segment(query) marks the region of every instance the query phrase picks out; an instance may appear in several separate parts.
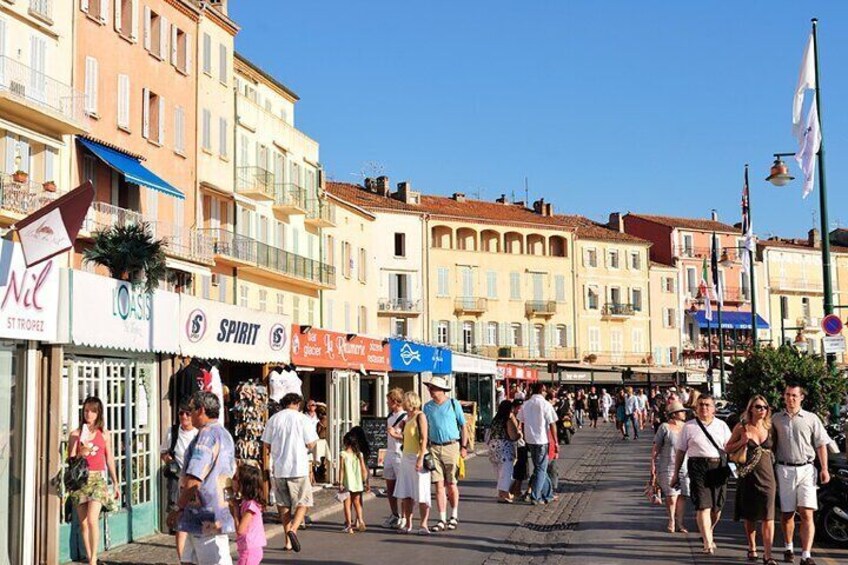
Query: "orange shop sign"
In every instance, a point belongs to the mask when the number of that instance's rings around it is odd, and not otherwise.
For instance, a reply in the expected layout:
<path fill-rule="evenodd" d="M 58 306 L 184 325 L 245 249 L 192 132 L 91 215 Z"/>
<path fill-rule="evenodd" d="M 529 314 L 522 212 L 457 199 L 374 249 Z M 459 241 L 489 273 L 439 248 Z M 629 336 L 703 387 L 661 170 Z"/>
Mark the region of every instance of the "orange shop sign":
<path fill-rule="evenodd" d="M 339 333 L 306 326 L 292 325 L 291 348 L 291 360 L 295 365 L 311 367 L 375 371 L 391 371 L 388 341 L 350 334 Z"/>

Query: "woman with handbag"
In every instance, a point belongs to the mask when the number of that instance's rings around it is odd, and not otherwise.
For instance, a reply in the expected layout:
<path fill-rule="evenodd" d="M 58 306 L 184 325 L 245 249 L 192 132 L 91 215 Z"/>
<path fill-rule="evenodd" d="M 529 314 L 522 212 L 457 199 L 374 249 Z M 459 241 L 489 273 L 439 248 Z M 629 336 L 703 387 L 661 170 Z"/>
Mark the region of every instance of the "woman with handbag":
<path fill-rule="evenodd" d="M 179 491 L 179 484 L 184 462 L 184 455 L 189 445 L 198 433 L 198 429 L 193 426 L 189 405 L 185 403 L 179 407 L 178 414 L 179 424 L 168 429 L 166 436 L 160 447 L 161 459 L 165 465 L 163 472 L 167 481 L 168 503 L 169 511 L 176 508 Z M 185 532 L 175 531 L 177 556 L 181 559 L 188 534 Z"/>
<path fill-rule="evenodd" d="M 430 472 L 434 467 L 434 463 L 427 449 L 428 427 L 427 420 L 421 409 L 421 400 L 417 392 L 405 392 L 403 399 L 403 408 L 407 413 L 407 419 L 403 429 L 403 440 L 401 464 L 395 486 L 394 496 L 402 502 L 404 528 L 398 529 L 399 533 L 412 533 L 413 514 L 414 504 L 419 504 L 420 524 L 419 534 L 427 536 L 430 532 L 428 525 L 431 493 L 431 479 Z"/>
<path fill-rule="evenodd" d="M 672 488 L 671 484 L 674 471 L 676 450 L 685 421 L 687 410 L 680 402 L 674 402 L 667 405 L 666 410 L 667 421 L 660 425 L 655 435 L 651 459 L 651 482 L 658 485 L 664 498 L 668 512 L 668 522 L 666 530 L 670 533 L 678 532 L 689 533 L 683 525 L 684 507 L 684 499 L 689 496 L 688 478 L 683 480 L 678 488 Z"/>
<path fill-rule="evenodd" d="M 70 497 L 77 509 L 81 535 L 90 565 L 98 565 L 97 554 L 99 543 L 99 530 L 98 523 L 102 507 L 111 508 L 120 497 L 120 491 L 109 433 L 104 427 L 102 402 L 96 397 L 89 397 L 83 402 L 81 424 L 79 428 L 71 432 L 69 439 L 69 459 L 84 458 L 88 469 L 88 476 L 86 482 L 70 493 Z M 107 469 L 111 478 L 113 491 L 109 489 L 106 478 Z"/>
<path fill-rule="evenodd" d="M 776 561 L 772 558 L 772 545 L 774 533 L 774 519 L 776 503 L 777 483 L 774 470 L 773 441 L 771 430 L 771 409 L 766 399 L 760 395 L 755 395 L 748 403 L 746 410 L 726 446 L 726 450 L 730 455 L 730 460 L 736 463 L 738 478 L 736 490 L 734 521 L 744 520 L 748 548 L 747 555 L 748 561 L 757 561 L 757 556 L 756 524 L 762 521 L 763 561 L 765 565 L 776 565 Z"/>
<path fill-rule="evenodd" d="M 513 503 L 514 499 L 510 491 L 512 484 L 516 453 L 515 442 L 521 438 L 521 434 L 518 421 L 513 412 L 513 401 L 505 400 L 500 403 L 496 414 L 491 423 L 487 445 L 489 449 L 489 458 L 495 471 L 496 477 L 499 503 Z"/>

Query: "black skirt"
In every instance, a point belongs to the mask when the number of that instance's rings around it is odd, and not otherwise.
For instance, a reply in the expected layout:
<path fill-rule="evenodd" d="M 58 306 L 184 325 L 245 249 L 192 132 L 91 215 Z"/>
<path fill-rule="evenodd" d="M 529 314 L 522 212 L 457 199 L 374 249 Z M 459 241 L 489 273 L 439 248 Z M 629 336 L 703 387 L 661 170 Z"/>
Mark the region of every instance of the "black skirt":
<path fill-rule="evenodd" d="M 695 457 L 688 460 L 688 471 L 690 482 L 690 493 L 692 502 L 696 510 L 711 509 L 719 512 L 723 507 L 726 499 L 727 480 L 725 472 L 721 467 L 719 460 Z"/>

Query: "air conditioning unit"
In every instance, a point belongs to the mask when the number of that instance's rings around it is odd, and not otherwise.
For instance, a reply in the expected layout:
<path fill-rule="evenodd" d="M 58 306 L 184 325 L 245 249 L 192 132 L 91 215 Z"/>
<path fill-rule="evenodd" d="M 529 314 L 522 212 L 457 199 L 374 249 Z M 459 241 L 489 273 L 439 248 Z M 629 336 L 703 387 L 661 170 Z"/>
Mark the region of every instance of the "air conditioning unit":
<path fill-rule="evenodd" d="M 219 286 L 219 275 L 216 273 L 212 273 L 211 276 L 211 285 L 216 287 Z"/>

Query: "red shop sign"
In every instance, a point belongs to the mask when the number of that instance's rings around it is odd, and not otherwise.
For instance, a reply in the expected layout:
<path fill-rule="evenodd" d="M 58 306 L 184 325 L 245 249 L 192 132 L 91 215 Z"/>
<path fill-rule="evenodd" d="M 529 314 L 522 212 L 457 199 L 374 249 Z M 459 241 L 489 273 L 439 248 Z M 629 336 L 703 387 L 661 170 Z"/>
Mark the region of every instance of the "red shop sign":
<path fill-rule="evenodd" d="M 312 328 L 304 334 L 300 325 L 292 325 L 291 346 L 291 362 L 298 366 L 374 371 L 391 371 L 388 341 L 352 335 L 349 340 L 347 334 Z"/>

